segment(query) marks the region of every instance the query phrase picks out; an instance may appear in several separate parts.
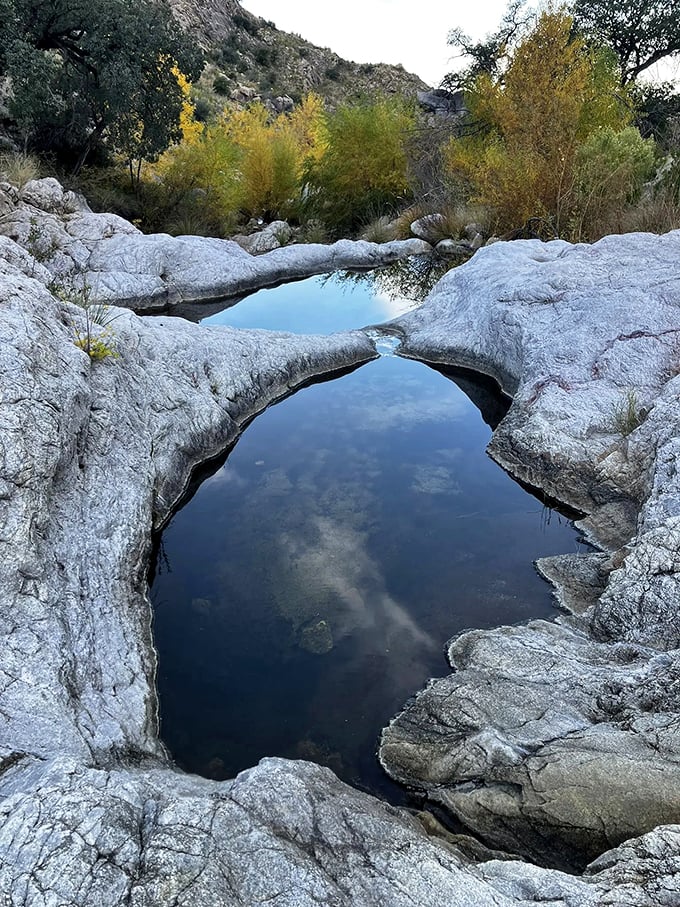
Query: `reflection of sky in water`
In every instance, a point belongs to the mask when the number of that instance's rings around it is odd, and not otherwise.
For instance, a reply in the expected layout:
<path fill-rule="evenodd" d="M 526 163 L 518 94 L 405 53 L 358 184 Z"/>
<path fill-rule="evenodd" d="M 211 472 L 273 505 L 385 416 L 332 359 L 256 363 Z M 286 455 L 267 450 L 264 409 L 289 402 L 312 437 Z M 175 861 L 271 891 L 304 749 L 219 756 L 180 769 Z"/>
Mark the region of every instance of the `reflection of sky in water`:
<path fill-rule="evenodd" d="M 311 758 L 329 765 L 346 779 L 377 790 L 388 790 L 373 755 L 380 730 L 427 678 L 447 672 L 442 650 L 448 638 L 464 628 L 490 626 L 553 614 L 549 588 L 533 571 L 532 561 L 540 555 L 576 550 L 575 533 L 563 519 L 545 520 L 540 503 L 513 482 L 483 454 L 490 433 L 477 410 L 451 380 L 419 363 L 385 356 L 342 378 L 308 387 L 262 414 L 250 425 L 227 460 L 174 519 L 163 535 L 164 558 L 153 587 L 163 737 L 179 763 L 192 770 L 224 778 L 268 755 Z M 353 324 L 376 320 L 369 303 Z"/>
<path fill-rule="evenodd" d="M 412 309 L 416 303 L 402 295 L 391 298 L 385 291 L 370 292 L 370 276 L 364 275 L 358 278 L 355 274 L 353 279 L 319 276 L 256 292 L 236 305 L 206 319 L 203 323 L 213 325 L 222 324 L 234 327 L 255 328 L 310 333 L 326 333 L 357 328 L 371 323 L 389 320 Z"/>

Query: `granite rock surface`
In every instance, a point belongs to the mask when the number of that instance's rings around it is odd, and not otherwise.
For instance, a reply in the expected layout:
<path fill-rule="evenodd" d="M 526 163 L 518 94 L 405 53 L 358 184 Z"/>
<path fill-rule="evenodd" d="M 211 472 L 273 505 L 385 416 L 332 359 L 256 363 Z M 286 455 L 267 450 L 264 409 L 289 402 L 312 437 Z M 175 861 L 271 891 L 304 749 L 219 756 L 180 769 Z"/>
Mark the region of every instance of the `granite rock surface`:
<path fill-rule="evenodd" d="M 513 396 L 513 405 L 494 433 L 489 453 L 512 474 L 584 513 L 579 526 L 599 550 L 591 554 L 546 559 L 538 568 L 556 583 L 569 614 L 555 622 L 464 633 L 449 644 L 450 676 L 431 682 L 382 734 L 381 761 L 392 776 L 427 793 L 490 844 L 556 865 L 579 866 L 609 847 L 662 824 L 680 822 L 679 611 L 680 490 L 676 470 L 680 416 L 680 231 L 665 235 L 635 234 L 606 238 L 593 245 L 529 242 L 493 244 L 444 278 L 421 308 L 393 322 L 389 329 L 403 337 L 402 353 L 431 362 L 467 365 L 489 373 Z"/>
<path fill-rule="evenodd" d="M 409 783 L 427 788 L 490 842 L 492 817 L 481 822 L 485 784 L 503 847 L 548 857 L 544 833 L 559 836 L 558 819 L 574 825 L 563 840 L 573 850 L 591 817 L 580 806 L 597 775 L 604 790 L 626 761 L 639 791 L 635 806 L 645 820 L 601 808 L 602 792 L 592 812 L 613 824 L 593 829 L 597 859 L 581 877 L 492 853 L 443 833 L 432 837 L 415 817 L 342 784 L 329 771 L 307 763 L 268 759 L 229 782 L 212 782 L 176 771 L 159 741 L 154 681 L 155 662 L 146 582 L 152 531 L 164 523 L 181 497 L 194 467 L 225 450 L 252 416 L 308 380 L 368 361 L 376 352 L 362 331 L 319 337 L 195 326 L 174 317 L 141 318 L 127 309 L 110 309 L 110 325 L 91 328 L 110 354 L 95 362 L 82 350 L 86 313 L 55 288 L 55 279 L 86 274 L 99 243 L 118 242 L 110 273 L 131 274 L 129 302 L 148 273 L 151 300 L 164 277 L 149 270 L 152 249 L 164 264 L 168 238 L 140 238 L 135 228 L 107 215 L 90 215 L 81 201 L 42 181 L 8 206 L 0 246 L 0 613 L 5 637 L 0 663 L 0 892 L 6 905 L 65 907 L 187 905 L 410 905 L 464 907 L 525 907 L 545 902 L 557 907 L 653 907 L 678 903 L 678 826 L 653 824 L 676 822 L 674 655 L 666 604 L 673 600 L 673 547 L 666 532 L 676 518 L 672 384 L 655 357 L 634 373 L 646 420 L 624 440 L 608 430 L 596 435 L 597 467 L 592 467 L 588 425 L 565 405 L 544 411 L 546 428 L 557 411 L 571 415 L 552 427 L 548 447 L 526 460 L 536 479 L 564 435 L 565 482 L 549 471 L 544 483 L 594 516 L 589 530 L 604 549 L 582 569 L 574 564 L 546 564 L 575 601 L 590 590 L 577 622 L 480 632 L 451 644 L 459 668 L 448 697 L 433 683 L 433 712 L 412 722 L 408 710 L 393 724 L 382 755 L 393 774 L 413 765 Z M 476 357 L 475 332 L 492 334 L 506 302 L 478 302 L 456 321 L 461 289 L 449 280 L 408 327 L 410 353 L 431 359 L 435 343 L 445 361 Z M 536 437 L 530 411 L 538 373 L 521 369 L 532 341 L 514 325 L 506 357 L 493 347 L 485 360 L 516 395 L 516 405 L 496 433 L 495 455 L 510 462 Z M 456 275 L 480 287 L 493 250 L 507 277 L 546 247 L 518 244 L 491 247 Z M 639 263 L 677 254 L 677 242 L 641 237 L 627 254 Z M 618 275 L 611 261 L 592 282 L 591 298 Z M 201 275 L 206 298 L 228 274 L 226 255 L 223 273 Z M 662 794 L 653 805 L 648 796 L 658 766 L 664 766 Z M 618 401 L 624 382 L 609 376 L 606 400 Z M 614 335 L 631 330 L 616 311 L 607 323 Z M 287 271 L 277 256 L 254 280 Z M 649 329 L 671 330 L 652 305 Z M 242 249 L 231 262 L 237 282 L 243 280 Z M 588 782 L 571 792 L 579 759 Z M 408 724 L 418 726 L 422 741 L 406 740 Z M 669 319 L 676 291 L 666 276 Z M 456 711 L 455 747 L 445 738 Z M 639 536 L 618 544 L 634 521 Z M 501 276 L 491 267 L 489 274 L 503 296 Z M 176 280 L 192 282 L 177 263 Z M 605 522 L 592 502 L 610 510 Z M 420 753 L 434 741 L 430 762 Z M 10 237 L 23 224 L 19 245 Z"/>
<path fill-rule="evenodd" d="M 431 246 L 418 238 L 379 244 L 363 241 L 341 240 L 332 244 L 278 245 L 255 247 L 253 251 L 270 253 L 253 255 L 234 241 L 210 237 L 147 235 L 117 215 L 93 213 L 82 198 L 63 189 L 54 178 L 29 181 L 20 192 L 0 186 L 0 233 L 23 247 L 52 274 L 52 284 L 68 287 L 86 282 L 93 299 L 146 312 L 170 312 L 178 305 L 241 295 L 285 281 L 346 269 L 369 270 L 409 256 L 431 253 Z"/>

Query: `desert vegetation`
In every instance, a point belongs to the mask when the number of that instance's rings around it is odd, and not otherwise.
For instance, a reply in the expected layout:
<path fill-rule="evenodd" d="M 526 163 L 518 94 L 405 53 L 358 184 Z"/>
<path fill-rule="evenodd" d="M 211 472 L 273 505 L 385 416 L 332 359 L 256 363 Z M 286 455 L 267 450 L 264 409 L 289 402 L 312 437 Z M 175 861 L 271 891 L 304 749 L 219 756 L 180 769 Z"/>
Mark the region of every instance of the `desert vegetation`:
<path fill-rule="evenodd" d="M 638 229 L 663 231 L 680 225 L 680 98 L 671 85 L 642 84 L 638 78 L 652 63 L 680 50 L 680 27 L 659 0 L 622 0 L 615 10 L 601 0 L 574 0 L 571 7 L 547 7 L 538 15 L 514 0 L 497 32 L 476 44 L 456 29 L 449 36 L 468 64 L 445 78 L 446 88 L 463 92 L 463 114 L 448 120 L 426 119 L 413 102 L 396 96 L 372 95 L 328 107 L 319 95 L 308 94 L 282 113 L 259 99 L 235 104 L 227 95 L 226 80 L 210 63 L 211 97 L 196 83 L 206 60 L 149 0 L 77 0 L 2 0 L 0 69 L 6 78 L 5 130 L 22 153 L 6 156 L 3 171 L 16 177 L 37 171 L 29 152 L 40 155 L 43 173 L 55 172 L 73 187 L 83 190 L 95 207 L 116 211 L 147 230 L 227 236 L 276 219 L 288 219 L 302 239 L 362 235 L 378 239 L 406 235 L 415 216 L 437 212 L 453 238 L 472 220 L 489 236 L 561 238 L 590 241 L 607 233 Z"/>

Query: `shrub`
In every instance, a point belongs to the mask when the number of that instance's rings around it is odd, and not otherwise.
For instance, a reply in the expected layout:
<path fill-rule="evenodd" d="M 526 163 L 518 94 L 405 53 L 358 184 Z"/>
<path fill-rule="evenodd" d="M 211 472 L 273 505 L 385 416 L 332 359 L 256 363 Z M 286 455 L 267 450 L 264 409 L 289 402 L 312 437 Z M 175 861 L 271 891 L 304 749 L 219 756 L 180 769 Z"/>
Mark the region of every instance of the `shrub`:
<path fill-rule="evenodd" d="M 307 173 L 315 211 L 334 234 L 350 233 L 377 213 L 389 213 L 409 195 L 405 145 L 414 123 L 414 112 L 401 101 L 383 98 L 373 102 L 364 102 L 351 106 L 344 104 L 326 118 L 324 152 L 319 158 L 310 162 Z"/>
<path fill-rule="evenodd" d="M 636 128 L 630 127 L 618 132 L 610 128 L 602 129 L 590 136 L 577 151 L 575 201 L 576 216 L 572 229 L 572 237 L 593 239 L 621 228 L 621 216 L 629 204 L 637 200 L 644 182 L 654 173 L 654 139 L 643 139 Z"/>
<path fill-rule="evenodd" d="M 236 12 L 231 16 L 233 25 L 243 30 L 252 36 L 256 36 L 260 30 L 259 21 L 243 13 Z"/>
<path fill-rule="evenodd" d="M 147 223 L 161 224 L 170 232 L 216 233 L 220 235 L 234 230 L 238 216 L 270 219 L 287 215 L 299 206 L 302 173 L 306 161 L 320 155 L 322 101 L 311 94 L 293 112 L 272 118 L 261 103 L 252 104 L 245 110 L 225 111 L 219 120 L 205 126 L 200 134 L 190 133 L 185 141 L 171 149 L 152 167 L 147 168 L 147 179 L 144 186 L 145 216 Z"/>
<path fill-rule="evenodd" d="M 255 49 L 254 57 L 255 61 L 262 67 L 267 68 L 274 66 L 276 64 L 278 57 L 278 49 L 265 45 L 264 45 Z"/>
<path fill-rule="evenodd" d="M 179 224 L 185 220 L 199 227 L 198 232 L 223 235 L 233 223 L 234 213 L 240 208 L 243 196 L 240 171 L 241 152 L 220 124 L 207 127 L 197 139 L 181 143 L 168 151 L 154 168 L 155 182 L 147 181 L 144 188 L 147 218 L 157 223 L 163 223 L 168 227 Z"/>
<path fill-rule="evenodd" d="M 210 120 L 214 113 L 214 107 L 209 98 L 197 94 L 194 99 L 194 116 L 197 123 L 204 124 Z"/>
<path fill-rule="evenodd" d="M 223 96 L 229 94 L 230 88 L 230 82 L 224 74 L 218 74 L 213 80 L 212 86 L 214 91 L 218 94 Z"/>
<path fill-rule="evenodd" d="M 59 247 L 54 237 L 50 237 L 46 232 L 39 227 L 36 218 L 32 217 L 30 220 L 30 227 L 26 239 L 26 249 L 35 261 L 39 263 L 44 263 L 50 260 L 54 255 Z"/>
<path fill-rule="evenodd" d="M 233 65 L 238 63 L 240 59 L 240 56 L 236 47 L 227 43 L 222 48 L 219 54 L 221 61 L 224 65 Z"/>
<path fill-rule="evenodd" d="M 453 177 L 470 185 L 472 200 L 493 210 L 496 230 L 509 230 L 523 227 L 531 219 L 545 223 L 549 233 L 560 234 L 570 221 L 578 147 L 602 127 L 620 131 L 630 120 L 629 108 L 621 102 L 617 71 L 611 56 L 590 51 L 581 38 L 573 36 L 571 18 L 562 12 L 548 12 L 541 15 L 534 29 L 516 48 L 502 77 L 483 72 L 475 78 L 466 100 L 474 127 L 468 135 L 451 140 L 446 150 L 448 168 Z"/>
<path fill-rule="evenodd" d="M 240 167 L 241 181 L 241 209 L 245 215 L 270 219 L 277 216 L 287 216 L 298 207 L 302 175 L 307 162 L 317 159 L 321 152 L 323 139 L 321 126 L 322 104 L 319 98 L 310 94 L 291 114 L 282 114 L 272 119 L 263 105 L 257 102 L 244 111 L 233 111 L 224 117 L 223 128 L 241 153 Z"/>

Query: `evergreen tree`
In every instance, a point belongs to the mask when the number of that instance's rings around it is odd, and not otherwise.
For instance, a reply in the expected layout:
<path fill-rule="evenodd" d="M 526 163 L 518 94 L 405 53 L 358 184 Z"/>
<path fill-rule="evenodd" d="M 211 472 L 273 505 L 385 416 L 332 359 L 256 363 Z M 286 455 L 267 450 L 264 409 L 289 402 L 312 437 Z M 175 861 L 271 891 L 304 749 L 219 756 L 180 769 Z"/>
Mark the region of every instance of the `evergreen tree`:
<path fill-rule="evenodd" d="M 617 0 L 616 4 L 608 0 L 573 0 L 573 14 L 575 27 L 593 43 L 608 45 L 618 57 L 623 85 L 635 80 L 639 74 L 661 60 L 680 53 L 680 10 L 677 0 Z"/>
<path fill-rule="evenodd" d="M 151 0 L 0 0 L 0 69 L 11 78 L 13 97 L 10 110 L 26 143 L 38 150 L 55 154 L 78 171 L 91 153 L 104 150 L 123 151 L 128 157 L 133 147 L 137 157 L 154 157 L 180 135 L 179 121 L 184 97 L 176 70 L 196 79 L 202 66 L 200 56 L 172 19 L 167 7 Z"/>

